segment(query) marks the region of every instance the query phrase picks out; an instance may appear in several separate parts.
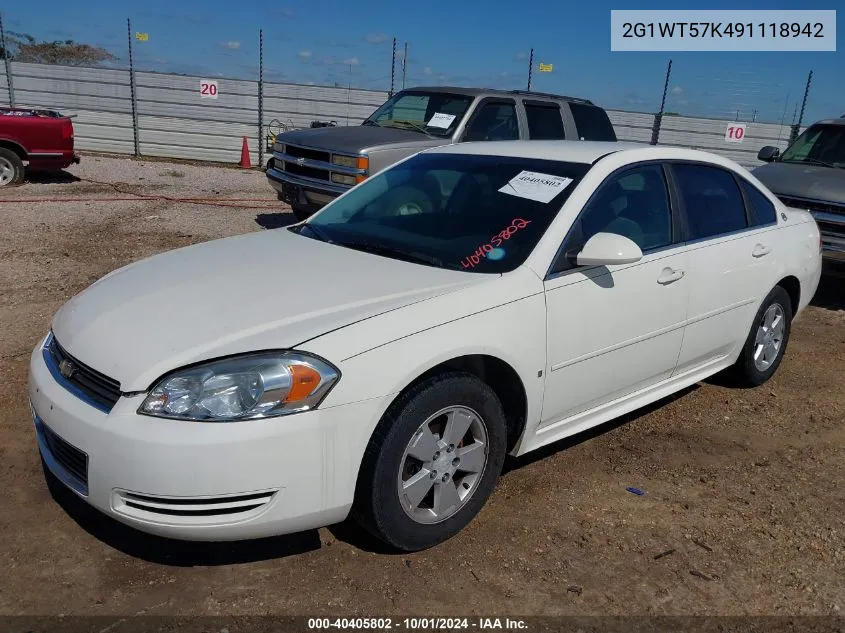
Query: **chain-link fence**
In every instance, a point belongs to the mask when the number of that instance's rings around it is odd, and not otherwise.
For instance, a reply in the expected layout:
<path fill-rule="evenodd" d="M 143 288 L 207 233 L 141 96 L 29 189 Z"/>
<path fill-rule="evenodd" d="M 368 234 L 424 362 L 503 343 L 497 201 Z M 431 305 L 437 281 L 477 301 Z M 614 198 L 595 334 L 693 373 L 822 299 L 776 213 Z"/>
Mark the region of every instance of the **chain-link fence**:
<path fill-rule="evenodd" d="M 49 33 L 55 40 L 37 38 L 7 15 L 0 43 L 0 104 L 56 109 L 75 115 L 77 146 L 85 150 L 230 162 L 239 160 L 243 138 L 247 139 L 253 164 L 263 164 L 276 133 L 317 125 L 354 125 L 360 123 L 395 90 L 420 85 L 481 85 L 523 90 L 534 75 L 534 89 L 545 90 L 549 75 L 538 71 L 542 59 L 533 52 L 518 54 L 510 71 L 488 76 L 460 77 L 413 61 L 414 48 L 391 36 L 372 34 L 357 43 L 327 39 L 317 43 L 321 52 L 294 46 L 286 28 L 227 30 L 231 38 L 220 42 L 211 37 L 184 38 L 185 30 L 208 28 L 208 18 L 178 9 L 165 15 L 140 12 L 119 29 L 98 25 L 95 38 L 82 44 L 73 37 L 84 30 L 70 19 L 63 30 Z M 607 110 L 620 140 L 678 145 L 719 152 L 749 167 L 757 164 L 756 153 L 764 144 L 783 148 L 803 128 L 801 119 L 809 85 L 792 78 L 764 82 L 754 68 L 733 67 L 723 73 L 707 75 L 670 63 L 666 76 L 653 76 L 654 100 L 643 103 L 650 111 Z M 285 23 L 285 9 L 273 9 L 275 22 Z"/>

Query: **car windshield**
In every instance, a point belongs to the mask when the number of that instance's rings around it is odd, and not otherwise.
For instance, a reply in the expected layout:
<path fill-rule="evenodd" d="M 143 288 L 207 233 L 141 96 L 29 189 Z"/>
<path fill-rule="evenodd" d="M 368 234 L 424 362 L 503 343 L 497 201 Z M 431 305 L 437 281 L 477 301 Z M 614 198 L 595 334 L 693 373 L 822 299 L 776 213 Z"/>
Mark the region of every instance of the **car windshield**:
<path fill-rule="evenodd" d="M 476 273 L 503 273 L 515 269 L 526 260 L 578 182 L 591 167 L 587 164 L 525 158 L 436 152 L 419 154 L 361 183 L 294 230 L 306 236 L 381 255 L 433 266 Z"/>
<path fill-rule="evenodd" d="M 414 130 L 427 135 L 439 137 L 448 137 L 452 134 L 466 113 L 473 99 L 471 96 L 441 92 L 411 91 L 402 91 L 393 96 L 369 117 L 364 123 L 397 128 Z"/>
<path fill-rule="evenodd" d="M 809 128 L 788 148 L 784 152 L 781 158 L 781 162 L 793 162 L 815 164 L 833 167 L 845 167 L 845 125 L 814 125 Z"/>

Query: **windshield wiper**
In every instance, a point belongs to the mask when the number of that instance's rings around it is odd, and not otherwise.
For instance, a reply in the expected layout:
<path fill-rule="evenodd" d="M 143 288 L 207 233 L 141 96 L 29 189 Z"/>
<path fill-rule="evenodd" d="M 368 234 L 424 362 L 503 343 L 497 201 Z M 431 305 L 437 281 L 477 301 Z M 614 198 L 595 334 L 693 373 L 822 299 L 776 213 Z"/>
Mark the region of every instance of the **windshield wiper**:
<path fill-rule="evenodd" d="M 838 168 L 843 169 L 845 166 L 832 163 L 816 159 L 808 158 L 803 159 L 789 160 L 780 160 L 784 163 L 797 164 L 809 164 L 823 166 L 831 168 Z"/>
<path fill-rule="evenodd" d="M 301 225 L 300 224 L 298 232 L 301 233 L 304 228 L 311 232 L 316 239 L 323 241 L 330 244 L 336 243 L 321 229 L 316 228 L 313 224 L 305 223 Z"/>
<path fill-rule="evenodd" d="M 394 123 L 397 123 L 401 125 L 405 125 L 409 126 L 418 131 L 429 136 L 433 136 L 425 127 L 418 124 L 414 122 L 405 120 L 394 120 Z"/>
<path fill-rule="evenodd" d="M 423 253 L 409 251 L 383 244 L 366 241 L 352 241 L 350 242 L 338 242 L 338 244 L 352 249 L 373 254 L 386 256 L 401 260 L 429 265 L 441 268 L 446 268 L 457 269 L 457 266 L 451 266 L 446 264 L 442 259 Z"/>

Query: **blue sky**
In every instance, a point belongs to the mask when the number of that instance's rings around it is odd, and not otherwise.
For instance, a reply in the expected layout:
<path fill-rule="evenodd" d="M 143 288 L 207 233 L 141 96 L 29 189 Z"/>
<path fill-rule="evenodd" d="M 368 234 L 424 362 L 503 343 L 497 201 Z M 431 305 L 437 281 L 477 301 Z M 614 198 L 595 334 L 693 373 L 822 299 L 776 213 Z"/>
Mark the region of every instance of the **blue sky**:
<path fill-rule="evenodd" d="M 323 84 L 385 89 L 389 86 L 392 38 L 397 36 L 399 57 L 406 41 L 409 45 L 407 85 L 440 84 L 525 88 L 530 48 L 535 48 L 535 62 L 554 63 L 553 73 L 534 73 L 533 89 L 589 98 L 606 107 L 650 112 L 658 110 L 667 60 L 674 60 L 666 110 L 705 116 L 749 118 L 756 109 L 758 120 L 790 121 L 800 103 L 808 71 L 815 71 L 804 121 L 845 114 L 845 43 L 834 53 L 639 53 L 610 51 L 610 12 L 612 8 L 665 9 L 837 9 L 838 0 L 826 0 L 804 7 L 800 1 L 715 0 L 688 4 L 658 0 L 645 0 L 636 6 L 602 0 L 573 3 L 545 0 L 523 3 L 501 0 L 430 1 L 417 3 L 323 0 L 298 1 L 206 0 L 202 2 L 99 0 L 70 3 L 65 0 L 42 1 L 5 5 L 6 30 L 22 31 L 44 39 L 71 39 L 105 46 L 126 62 L 126 18 L 131 16 L 133 31 L 149 32 L 149 42 L 134 42 L 136 62 L 141 69 L 225 77 L 257 78 L 258 28 L 265 29 L 265 80 Z M 397 87 L 401 86 L 401 62 L 397 66 Z M 845 11 L 840 9 L 837 22 L 841 27 Z"/>

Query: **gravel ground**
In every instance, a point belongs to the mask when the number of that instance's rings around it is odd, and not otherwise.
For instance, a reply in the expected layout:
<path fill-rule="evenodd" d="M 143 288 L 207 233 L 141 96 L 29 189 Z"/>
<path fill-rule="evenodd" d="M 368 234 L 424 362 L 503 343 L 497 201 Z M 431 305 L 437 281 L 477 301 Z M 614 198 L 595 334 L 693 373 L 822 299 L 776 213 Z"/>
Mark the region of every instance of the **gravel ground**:
<path fill-rule="evenodd" d="M 775 379 L 757 390 L 734 390 L 713 381 L 701 384 L 644 411 L 512 463 L 487 507 L 461 535 L 434 549 L 414 555 L 388 555 L 353 526 L 344 525 L 293 536 L 239 544 L 184 544 L 146 536 L 102 518 L 61 490 L 49 491 L 40 468 L 26 398 L 27 359 L 59 305 L 98 277 L 130 261 L 190 243 L 283 225 L 293 219 L 276 200 L 260 172 L 87 156 L 62 177 L 38 177 L 18 188 L 0 190 L 4 235 L 0 248 L 0 439 L 0 566 L 0 614 L 92 614 L 118 617 L 135 614 L 364 614 L 369 615 L 530 614 L 840 614 L 845 607 L 845 428 L 845 294 L 842 278 L 826 277 L 814 303 L 796 322 L 787 355 Z M 213 198 L 218 206 L 185 202 L 183 198 Z M 625 492 L 628 485 L 647 491 L 642 497 Z"/>

